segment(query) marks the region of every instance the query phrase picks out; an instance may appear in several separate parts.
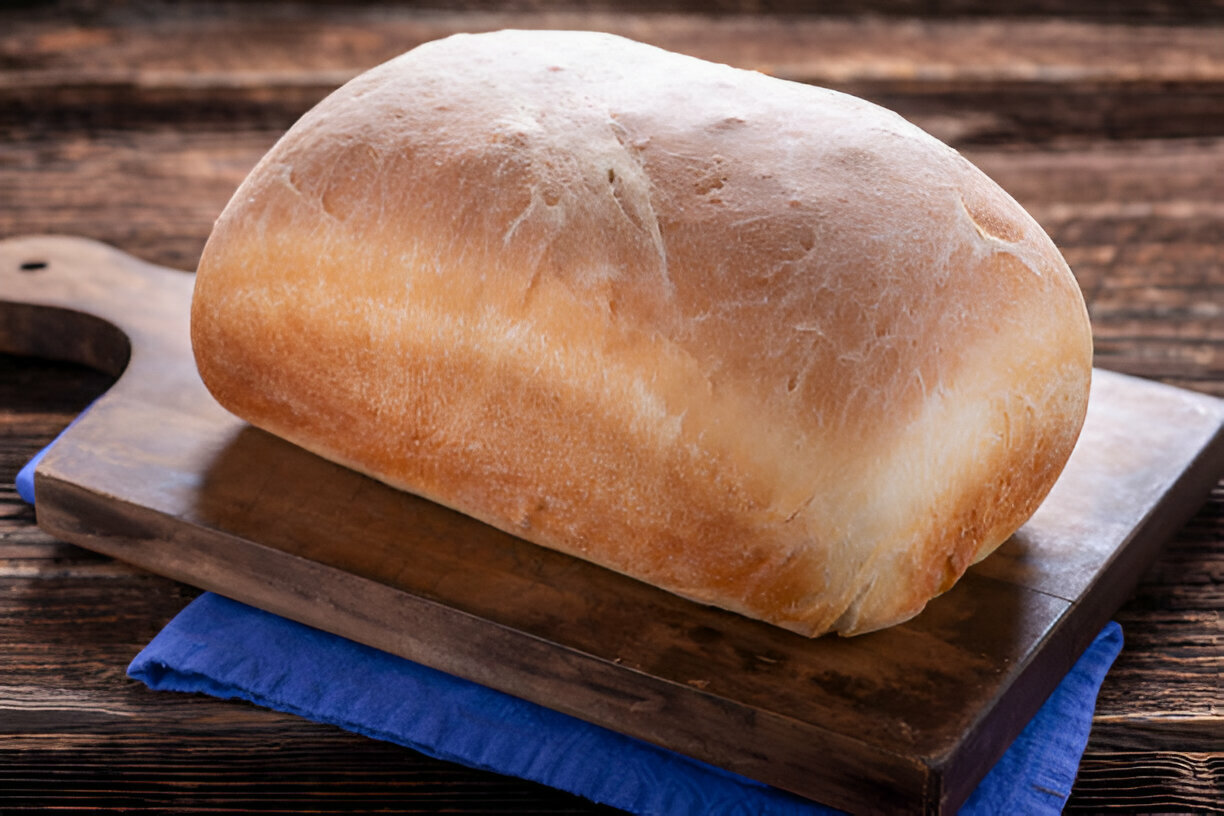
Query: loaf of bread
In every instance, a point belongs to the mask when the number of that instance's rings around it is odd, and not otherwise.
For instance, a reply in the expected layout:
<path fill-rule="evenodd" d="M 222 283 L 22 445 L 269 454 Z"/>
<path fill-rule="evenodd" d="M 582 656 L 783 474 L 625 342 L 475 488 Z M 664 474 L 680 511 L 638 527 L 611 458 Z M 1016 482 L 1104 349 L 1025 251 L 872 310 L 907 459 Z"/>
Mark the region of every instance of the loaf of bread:
<path fill-rule="evenodd" d="M 1046 496 L 1071 452 L 1085 414 L 1091 368 L 1091 331 L 1078 285 L 1053 243 L 1016 202 L 959 154 L 889 111 L 844 94 L 698 60 L 609 35 L 585 32 L 506 31 L 432 41 L 356 78 L 304 115 L 255 168 L 220 217 L 200 262 L 192 311 L 192 338 L 200 374 L 220 403 L 251 423 L 323 456 L 520 536 L 677 593 L 808 635 L 863 633 L 908 619 L 1015 531 Z"/>

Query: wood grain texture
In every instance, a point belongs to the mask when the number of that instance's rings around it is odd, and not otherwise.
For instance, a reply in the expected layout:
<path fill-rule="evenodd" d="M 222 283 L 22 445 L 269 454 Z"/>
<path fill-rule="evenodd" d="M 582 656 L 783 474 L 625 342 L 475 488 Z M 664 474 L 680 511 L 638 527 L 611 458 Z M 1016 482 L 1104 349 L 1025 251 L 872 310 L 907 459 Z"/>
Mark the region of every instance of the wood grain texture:
<path fill-rule="evenodd" d="M 482 11 L 463 13 L 392 8 L 323 6 L 303 15 L 290 4 L 245 5 L 240 26 L 229 16 L 207 13 L 190 4 L 141 16 L 125 4 L 108 13 L 104 7 L 66 27 L 62 17 L 33 16 L 15 21 L 0 39 L 0 125 L 52 129 L 229 123 L 241 119 L 283 129 L 334 88 L 357 73 L 425 41 L 458 32 L 507 28 L 592 28 L 617 33 L 677 51 L 850 92 L 891 107 L 945 139 L 964 143 L 1047 139 L 1059 136 L 1197 137 L 1217 134 L 1224 64 L 1215 27 L 1062 20 L 932 19 L 883 20 L 871 17 L 655 14 L 630 16 L 614 10 Z"/>
<path fill-rule="evenodd" d="M 752 16 L 759 11 L 799 11 L 793 5 L 727 1 L 716 6 L 743 19 L 720 21 L 719 41 L 734 49 L 800 54 L 812 78 L 834 74 L 892 92 L 909 117 L 958 146 L 1034 213 L 1064 250 L 1090 298 L 1101 365 L 1224 397 L 1220 350 L 1224 293 L 1224 132 L 1217 80 L 1183 73 L 1192 59 L 1215 66 L 1223 16 L 1219 2 L 1173 4 L 1136 0 L 1001 5 L 973 0 L 822 3 L 828 14 L 875 13 L 874 20 L 803 17 L 783 41 L 760 38 L 777 23 Z M 363 69 L 416 19 L 425 28 L 437 13 L 322 3 L 199 4 L 66 2 L 6 7 L 0 20 L 0 237 L 52 231 L 98 238 L 156 263 L 192 269 L 214 218 L 241 177 L 298 112 L 344 77 L 319 72 Z M 382 794 L 403 811 L 497 812 L 497 806 L 465 798 L 469 784 L 507 800 L 502 812 L 587 812 L 581 802 L 558 806 L 544 792 L 513 780 L 470 781 L 418 759 L 411 785 L 397 784 L 353 737 L 337 745 L 327 729 L 289 718 L 250 742 L 241 734 L 249 706 L 144 694 L 103 665 L 121 666 L 187 597 L 175 583 L 102 561 L 42 534 L 12 490 L 12 473 L 102 387 L 107 379 L 79 368 L 0 356 L 0 546 L 2 598 L 21 600 L 20 615 L 0 617 L 5 641 L 29 644 L 17 669 L 0 649 L 0 678 L 22 677 L 23 705 L 45 707 L 43 723 L 31 731 L 6 725 L 8 691 L 0 695 L 1 811 L 13 810 L 16 778 L 27 806 L 78 782 L 75 805 L 105 808 L 217 810 L 260 775 L 259 760 L 288 773 L 278 754 L 318 771 L 317 783 L 296 776 L 299 811 L 342 812 Z M 1220 769 L 1224 731 L 1218 691 L 1224 659 L 1224 496 L 1218 488 L 1209 503 L 1169 545 L 1120 614 L 1128 644 L 1102 691 L 1094 732 L 1068 812 L 1220 812 Z M 1016 31 L 1015 43 L 979 39 L 1011 56 L 991 62 L 979 44 L 897 60 L 898 43 L 942 26 L 966 43 L 967 32 Z M 155 697 L 156 718 L 116 718 L 106 730 L 75 725 L 85 709 L 111 709 L 128 697 Z M 619 24 L 660 37 L 681 37 L 686 17 L 617 14 Z M 51 603 L 62 585 L 42 582 L 57 570 L 94 589 L 66 607 Z M 120 68 L 157 84 L 140 60 L 159 51 L 162 83 L 148 91 L 114 77 Z M 567 3 L 574 21 L 595 24 L 624 3 Z M 106 779 L 132 785 L 162 779 L 161 799 L 139 802 Z M 201 711 L 186 745 L 177 741 L 173 725 L 185 706 Z M 80 705 L 57 711 L 55 701 L 76 682 L 91 690 Z M 284 32 L 318 32 L 298 50 L 274 23 L 294 19 Z M 1019 76 L 1035 64 L 1054 66 L 1043 85 Z M 693 16 L 684 35 L 699 41 L 709 21 Z M 479 14 L 505 13 L 496 2 L 468 2 Z M 650 4 L 651 11 L 688 12 L 691 3 Z M 1164 69 L 1165 84 L 1145 85 L 1144 72 Z M 81 621 L 110 616 L 106 626 L 82 629 Z M 898 78 L 898 66 L 919 72 L 906 84 Z M 412 755 L 380 745 L 378 757 Z M 1136 67 L 1129 79 L 1116 75 L 1129 60 Z M 78 672 L 82 650 L 91 652 L 88 670 Z M 522 2 L 516 8 L 541 12 L 540 3 Z M 189 36 L 196 23 L 210 38 Z"/>

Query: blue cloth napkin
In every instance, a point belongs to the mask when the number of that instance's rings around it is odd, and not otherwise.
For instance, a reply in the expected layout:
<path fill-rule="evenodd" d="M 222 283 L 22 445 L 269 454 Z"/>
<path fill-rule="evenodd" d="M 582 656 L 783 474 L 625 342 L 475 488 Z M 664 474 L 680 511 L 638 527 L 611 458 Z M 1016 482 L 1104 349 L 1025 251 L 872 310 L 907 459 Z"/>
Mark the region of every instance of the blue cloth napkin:
<path fill-rule="evenodd" d="M 127 673 L 156 690 L 201 692 L 225 699 L 239 699 L 398 744 L 447 761 L 535 781 L 637 814 L 753 814 L 822 816 L 836 811 L 722 770 L 537 705 L 207 592 L 188 605 L 132 662 Z M 1070 792 L 1087 741 L 1099 686 L 1122 647 L 1122 629 L 1113 621 L 1106 626 L 962 808 L 961 814 L 1059 814 Z M 34 501 L 33 470 L 45 450 L 17 475 L 18 491 L 28 501 Z"/>
<path fill-rule="evenodd" d="M 237 698 L 409 747 L 433 757 L 538 782 L 637 814 L 760 814 L 811 816 L 840 813 L 762 784 L 491 689 L 206 592 L 190 604 L 136 657 L 127 672 L 153 689 L 204 693 L 223 698 Z M 974 792 L 962 814 L 1059 814 L 1072 786 L 1087 739 L 1098 688 L 1122 646 L 1121 628 L 1112 621 L 1100 634 L 1020 736 Z"/>

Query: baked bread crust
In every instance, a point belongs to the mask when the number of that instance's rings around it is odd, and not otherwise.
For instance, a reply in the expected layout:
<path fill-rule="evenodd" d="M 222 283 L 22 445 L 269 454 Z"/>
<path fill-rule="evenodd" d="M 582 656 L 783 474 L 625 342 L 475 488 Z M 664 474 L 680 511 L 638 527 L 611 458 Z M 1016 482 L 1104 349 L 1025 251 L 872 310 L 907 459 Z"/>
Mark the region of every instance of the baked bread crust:
<path fill-rule="evenodd" d="M 1018 528 L 1044 499 L 1070 454 L 1085 415 L 1093 351 L 1087 315 L 1076 281 L 1052 242 L 1016 202 L 957 153 L 889 111 L 853 97 L 682 56 L 602 33 L 506 31 L 433 41 L 352 80 L 303 117 L 252 171 L 218 221 L 200 262 L 192 310 L 192 339 L 200 374 L 219 402 L 239 417 L 316 453 L 540 544 L 579 556 L 676 593 L 810 635 L 865 632 L 909 619 Z"/>

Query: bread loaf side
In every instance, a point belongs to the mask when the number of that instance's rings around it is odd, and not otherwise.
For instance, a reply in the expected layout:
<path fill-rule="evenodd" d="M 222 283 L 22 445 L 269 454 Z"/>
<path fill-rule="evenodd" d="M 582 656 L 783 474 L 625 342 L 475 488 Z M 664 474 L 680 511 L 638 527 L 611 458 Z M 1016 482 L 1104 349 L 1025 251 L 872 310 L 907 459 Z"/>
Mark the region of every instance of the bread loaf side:
<path fill-rule="evenodd" d="M 1085 414 L 1093 352 L 1087 314 L 1076 281 L 1052 242 L 1018 204 L 959 154 L 887 110 L 846 95 L 711 63 L 598 33 L 509 31 L 432 41 L 356 78 L 304 115 L 255 168 L 218 220 L 199 267 L 192 310 L 192 339 L 201 376 L 220 403 L 242 418 L 309 450 L 539 544 L 573 554 L 687 597 L 810 635 L 864 632 L 908 619 L 1022 525 L 1049 491 L 1071 452 Z"/>

